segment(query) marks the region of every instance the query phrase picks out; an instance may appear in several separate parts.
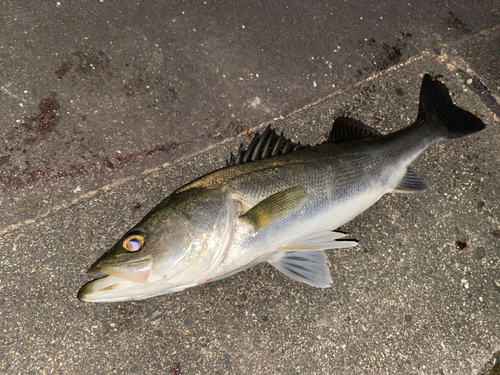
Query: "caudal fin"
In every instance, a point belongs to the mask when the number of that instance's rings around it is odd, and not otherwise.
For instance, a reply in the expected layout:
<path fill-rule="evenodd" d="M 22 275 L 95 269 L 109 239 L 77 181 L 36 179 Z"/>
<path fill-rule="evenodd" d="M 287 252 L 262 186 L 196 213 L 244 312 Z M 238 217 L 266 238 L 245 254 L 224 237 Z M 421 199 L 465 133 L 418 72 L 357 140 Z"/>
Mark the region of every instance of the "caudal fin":
<path fill-rule="evenodd" d="M 471 113 L 454 105 L 447 89 L 445 85 L 437 80 L 433 80 L 429 74 L 425 74 L 422 83 L 420 94 L 419 112 L 417 121 L 432 121 L 442 128 L 444 139 L 450 139 L 459 138 L 485 129 L 485 124 L 477 117 Z"/>

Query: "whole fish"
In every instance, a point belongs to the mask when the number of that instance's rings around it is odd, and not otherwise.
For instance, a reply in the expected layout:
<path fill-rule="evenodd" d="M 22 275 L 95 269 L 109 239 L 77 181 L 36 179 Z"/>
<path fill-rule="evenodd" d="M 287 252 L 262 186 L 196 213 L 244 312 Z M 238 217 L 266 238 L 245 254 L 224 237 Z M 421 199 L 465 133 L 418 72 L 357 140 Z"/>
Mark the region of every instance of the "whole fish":
<path fill-rule="evenodd" d="M 422 152 L 437 141 L 458 138 L 483 130 L 486 126 L 479 118 L 453 104 L 445 85 L 426 74 L 422 82 L 417 120 L 407 128 L 384 136 L 358 121 L 343 117 L 336 119 L 326 143 L 311 147 L 293 143 L 269 128 L 261 135 L 257 134 L 247 150 L 241 147 L 236 157 L 231 155 L 229 166 L 208 174 L 177 190 L 164 200 L 91 266 L 88 273 L 94 280 L 84 285 L 77 294 L 81 302 L 110 302 L 142 299 L 173 292 L 227 277 L 262 262 L 267 262 L 292 279 L 317 287 L 328 287 L 332 282 L 324 250 L 354 246 L 356 241 L 339 240 L 346 234 L 333 231 L 371 206 L 387 193 L 410 193 L 425 190 L 431 187 L 417 175 L 410 165 Z"/>

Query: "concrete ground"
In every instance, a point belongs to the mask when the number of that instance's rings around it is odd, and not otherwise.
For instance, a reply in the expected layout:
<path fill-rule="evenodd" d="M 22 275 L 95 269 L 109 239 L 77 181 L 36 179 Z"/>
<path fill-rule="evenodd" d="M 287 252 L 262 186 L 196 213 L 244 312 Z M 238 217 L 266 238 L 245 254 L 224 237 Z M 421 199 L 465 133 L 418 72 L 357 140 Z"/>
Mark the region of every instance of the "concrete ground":
<path fill-rule="evenodd" d="M 117 2 L 96 0 L 70 3 L 51 1 L 1 2 L 0 7 L 0 138 L 0 358 L 0 372 L 10 374 L 106 374 L 110 373 L 191 374 L 500 374 L 500 135 L 500 7 L 498 1 L 437 3 L 425 0 L 416 4 L 393 1 L 333 2 L 310 0 L 299 2 Z M 415 118 L 422 73 L 441 75 L 456 103 L 481 117 L 488 127 L 476 135 L 431 147 L 414 165 L 434 189 L 418 195 L 390 195 L 341 229 L 360 241 L 358 247 L 327 252 L 334 283 L 330 289 L 317 289 L 292 281 L 265 264 L 217 282 L 145 301 L 114 304 L 82 304 L 75 298 L 79 287 L 89 280 L 84 270 L 170 192 L 199 176 L 225 165 L 229 155 L 269 123 L 295 140 L 313 144 L 324 139 L 335 116 L 350 115 L 386 133 L 409 125 Z"/>

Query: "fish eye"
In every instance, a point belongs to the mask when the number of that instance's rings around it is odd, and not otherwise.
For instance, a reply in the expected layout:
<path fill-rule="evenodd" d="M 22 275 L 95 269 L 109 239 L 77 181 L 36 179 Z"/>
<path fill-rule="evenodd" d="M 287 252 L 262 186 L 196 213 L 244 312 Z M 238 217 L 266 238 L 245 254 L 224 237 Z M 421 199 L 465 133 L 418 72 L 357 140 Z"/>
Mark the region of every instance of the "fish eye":
<path fill-rule="evenodd" d="M 143 235 L 134 234 L 129 236 L 123 241 L 123 247 L 127 250 L 131 252 L 139 251 L 142 246 L 143 246 L 144 242 L 145 239 Z"/>

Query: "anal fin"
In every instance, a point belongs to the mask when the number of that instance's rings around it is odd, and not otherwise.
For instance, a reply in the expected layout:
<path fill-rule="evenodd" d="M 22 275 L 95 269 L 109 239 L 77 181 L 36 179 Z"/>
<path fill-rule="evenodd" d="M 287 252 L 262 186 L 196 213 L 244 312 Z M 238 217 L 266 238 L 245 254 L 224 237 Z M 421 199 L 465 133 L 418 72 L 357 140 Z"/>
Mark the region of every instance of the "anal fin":
<path fill-rule="evenodd" d="M 357 245 L 357 241 L 336 241 L 342 238 L 347 234 L 326 230 L 318 230 L 306 234 L 291 241 L 278 248 L 280 252 L 276 253 L 270 258 L 267 261 L 281 272 L 295 280 L 312 286 L 324 288 L 329 286 L 332 282 L 329 269 L 326 260 L 326 256 L 322 250 L 328 249 L 352 247 Z"/>
<path fill-rule="evenodd" d="M 313 251 L 331 249 L 352 247 L 357 245 L 357 241 L 336 241 L 346 236 L 344 233 L 327 230 L 318 230 L 306 234 L 282 245 L 279 249 L 287 251 Z"/>
<path fill-rule="evenodd" d="M 423 191 L 431 188 L 431 186 L 425 181 L 416 173 L 412 167 L 408 167 L 407 172 L 397 186 L 395 187 L 393 192 L 398 193 L 413 193 Z"/>

